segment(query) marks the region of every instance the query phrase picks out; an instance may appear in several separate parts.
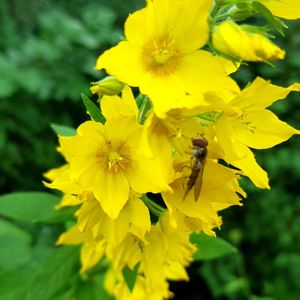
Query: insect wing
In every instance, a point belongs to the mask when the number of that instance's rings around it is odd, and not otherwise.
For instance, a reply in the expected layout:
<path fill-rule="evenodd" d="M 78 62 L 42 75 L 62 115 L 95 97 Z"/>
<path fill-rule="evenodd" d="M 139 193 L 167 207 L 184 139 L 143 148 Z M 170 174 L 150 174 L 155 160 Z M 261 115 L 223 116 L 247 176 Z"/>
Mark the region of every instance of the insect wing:
<path fill-rule="evenodd" d="M 196 202 L 199 198 L 202 187 L 203 179 L 204 169 L 205 161 L 204 159 L 201 163 L 201 166 L 198 175 L 194 184 L 194 198 Z"/>

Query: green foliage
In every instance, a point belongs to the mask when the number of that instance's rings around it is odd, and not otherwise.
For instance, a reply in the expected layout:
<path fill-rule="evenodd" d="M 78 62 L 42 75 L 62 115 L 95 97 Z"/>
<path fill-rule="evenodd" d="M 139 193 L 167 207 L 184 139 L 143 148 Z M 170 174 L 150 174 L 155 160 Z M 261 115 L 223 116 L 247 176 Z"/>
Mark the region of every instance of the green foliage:
<path fill-rule="evenodd" d="M 274 17 L 268 8 L 258 1 L 254 1 L 253 4 L 252 4 L 255 11 L 262 16 L 263 16 L 267 23 L 279 33 L 283 36 L 284 36 L 284 33 L 283 28 L 287 28 L 286 26 L 281 19 Z"/>
<path fill-rule="evenodd" d="M 53 206 L 58 203 L 59 197 L 50 194 L 38 192 L 24 192 L 4 195 L 0 197 L 0 300 L 16 300 L 20 299 L 27 300 L 41 299 L 50 300 L 67 300 L 76 297 L 76 299 L 109 300 L 110 298 L 103 289 L 103 273 L 93 276 L 89 276 L 84 279 L 80 277 L 79 272 L 80 265 L 79 258 L 79 247 L 54 247 L 58 232 L 62 232 L 62 224 L 73 217 L 74 212 L 54 210 Z M 11 221 L 5 219 L 13 219 Z"/>
<path fill-rule="evenodd" d="M 12 223 L 8 221 L 0 219 L 0 269 L 6 271 L 11 270 L 29 261 L 30 259 L 30 246 L 32 239 L 29 233 L 20 228 Z"/>
<path fill-rule="evenodd" d="M 14 220 L 38 223 L 38 222 L 45 223 L 58 223 L 69 220 L 73 217 L 74 213 L 74 209 L 70 208 L 66 208 L 55 211 L 54 207 L 60 202 L 60 197 L 55 196 L 51 194 L 43 192 L 18 192 L 16 193 L 12 193 L 0 196 L 0 215 L 3 215 Z"/>
<path fill-rule="evenodd" d="M 65 247 L 63 248 L 53 250 L 45 260 L 40 263 L 34 263 L 28 264 L 9 272 L 5 272 L 0 275 L 1 284 L 0 287 L 0 291 L 1 299 L 5 300 L 10 299 L 14 300 L 19 299 L 29 300 L 38 299 L 46 299 L 44 300 L 57 299 L 56 295 L 66 291 L 71 287 L 72 279 L 78 267 L 78 248 L 74 247 Z"/>
<path fill-rule="evenodd" d="M 55 124 L 50 124 L 51 127 L 54 132 L 55 133 L 59 136 L 75 136 L 76 134 L 76 130 L 74 128 L 67 126 Z"/>
<path fill-rule="evenodd" d="M 106 120 L 105 121 L 105 117 L 102 114 L 99 108 L 89 98 L 83 94 L 81 94 L 81 97 L 84 104 L 87 110 L 87 113 L 90 115 L 91 119 L 97 122 L 104 124 Z"/>
<path fill-rule="evenodd" d="M 237 253 L 237 249 L 222 239 L 217 237 L 210 237 L 203 233 L 198 234 L 194 233 L 193 233 L 190 238 L 191 242 L 197 246 L 197 250 L 194 255 L 194 259 L 195 261 L 200 260 L 208 260 L 217 258 L 225 256 L 225 255 Z"/>
<path fill-rule="evenodd" d="M 78 291 L 76 295 L 76 300 L 113 300 L 113 298 L 107 294 L 107 293 L 104 289 L 103 284 L 104 278 L 104 274 L 96 275 L 93 279 L 83 283 L 82 284 L 78 289 Z"/>
<path fill-rule="evenodd" d="M 135 284 L 137 277 L 139 265 L 138 263 L 133 269 L 131 269 L 127 266 L 124 267 L 122 271 L 123 276 L 128 287 L 130 291 L 132 291 L 135 285 Z"/>
<path fill-rule="evenodd" d="M 56 138 L 49 128 L 49 123 L 55 123 L 74 126 L 86 118 L 81 108 L 80 93 L 88 93 L 89 82 L 100 78 L 103 73 L 94 71 L 97 55 L 106 48 L 115 43 L 122 37 L 122 30 L 114 25 L 116 21 L 116 13 L 108 5 L 104 5 L 105 1 L 91 1 L 87 3 L 80 0 L 55 2 L 51 1 L 11 1 L 5 0 L 0 2 L 0 116 L 1 120 L 0 129 L 0 148 L 1 170 L 0 187 L 2 192 L 7 192 L 25 189 L 36 190 L 37 183 L 42 181 L 41 174 L 46 170 L 59 164 L 58 156 L 53 150 L 56 144 Z M 32 171 L 28 173 L 28 165 Z M 47 146 L 43 141 L 47 141 Z"/>

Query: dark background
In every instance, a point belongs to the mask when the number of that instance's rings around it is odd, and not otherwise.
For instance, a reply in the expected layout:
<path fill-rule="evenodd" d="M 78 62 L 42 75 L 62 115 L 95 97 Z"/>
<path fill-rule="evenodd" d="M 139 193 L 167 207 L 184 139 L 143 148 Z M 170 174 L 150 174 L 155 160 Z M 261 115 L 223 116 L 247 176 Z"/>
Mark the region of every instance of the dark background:
<path fill-rule="evenodd" d="M 94 70 L 96 58 L 101 52 L 122 39 L 122 27 L 128 13 L 143 5 L 143 0 L 122 1 L 118 0 L 75 0 L 71 1 L 63 0 L 0 0 L 0 155 L 1 167 L 0 184 L 1 194 L 24 190 L 44 190 L 41 174 L 50 168 L 60 165 L 63 161 L 55 151 L 58 142 L 48 124 L 53 123 L 76 126 L 87 118 L 79 93 L 89 94 L 89 82 L 97 80 L 104 75 Z M 192 280 L 188 283 L 172 283 L 171 287 L 176 295 L 175 299 L 241 299 L 264 300 L 279 299 L 298 300 L 300 296 L 300 169 L 300 137 L 295 138 L 273 149 L 257 152 L 257 159 L 269 173 L 272 191 L 256 190 L 246 179 L 242 183 L 248 193 L 248 199 L 244 201 L 244 207 L 232 208 L 222 213 L 224 222 L 222 229 L 218 234 L 235 245 L 240 250 L 239 254 L 208 262 L 194 264 L 188 269 Z M 276 68 L 263 63 L 243 67 L 234 77 L 243 86 L 258 75 L 270 79 L 274 83 L 286 86 L 294 82 L 300 82 L 300 21 L 288 22 L 289 27 L 284 38 L 278 38 L 277 42 L 287 51 L 286 60 L 275 64 Z M 274 105 L 271 109 L 277 113 L 280 118 L 300 129 L 300 95 L 292 94 L 287 100 Z"/>

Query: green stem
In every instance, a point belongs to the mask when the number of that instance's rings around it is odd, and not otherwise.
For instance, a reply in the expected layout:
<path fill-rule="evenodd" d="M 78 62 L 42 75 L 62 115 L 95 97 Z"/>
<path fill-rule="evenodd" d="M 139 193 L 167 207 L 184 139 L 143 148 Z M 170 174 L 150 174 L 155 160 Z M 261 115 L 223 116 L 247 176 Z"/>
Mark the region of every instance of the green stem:
<path fill-rule="evenodd" d="M 199 114 L 198 117 L 203 120 L 211 122 L 215 122 L 222 116 L 223 112 L 221 111 L 210 111 L 212 112 L 208 112 L 201 114 Z"/>
<path fill-rule="evenodd" d="M 144 194 L 141 198 L 141 199 L 144 203 L 154 215 L 158 216 L 158 217 L 166 212 L 166 209 L 165 209 L 156 203 L 148 197 L 145 195 Z"/>
<path fill-rule="evenodd" d="M 138 120 L 140 124 L 143 124 L 145 121 L 148 113 L 152 106 L 152 105 L 148 97 L 144 95 L 138 97 L 142 97 L 138 99 L 140 104 L 139 109 L 139 115 Z"/>

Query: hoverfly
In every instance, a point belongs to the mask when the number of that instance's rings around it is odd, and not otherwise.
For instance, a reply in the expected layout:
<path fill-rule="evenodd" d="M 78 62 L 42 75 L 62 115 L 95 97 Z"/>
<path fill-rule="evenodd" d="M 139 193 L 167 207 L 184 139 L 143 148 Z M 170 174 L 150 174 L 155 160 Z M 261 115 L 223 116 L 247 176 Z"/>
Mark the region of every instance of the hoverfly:
<path fill-rule="evenodd" d="M 197 201 L 199 197 L 201 190 L 202 186 L 202 182 L 204 167 L 207 155 L 207 147 L 208 143 L 206 139 L 202 137 L 198 137 L 194 139 L 192 139 L 192 146 L 193 144 L 192 152 L 192 156 L 193 164 L 191 168 L 191 173 L 188 180 L 187 185 L 183 199 L 185 199 L 188 194 L 194 186 L 194 195 L 195 201 Z"/>

